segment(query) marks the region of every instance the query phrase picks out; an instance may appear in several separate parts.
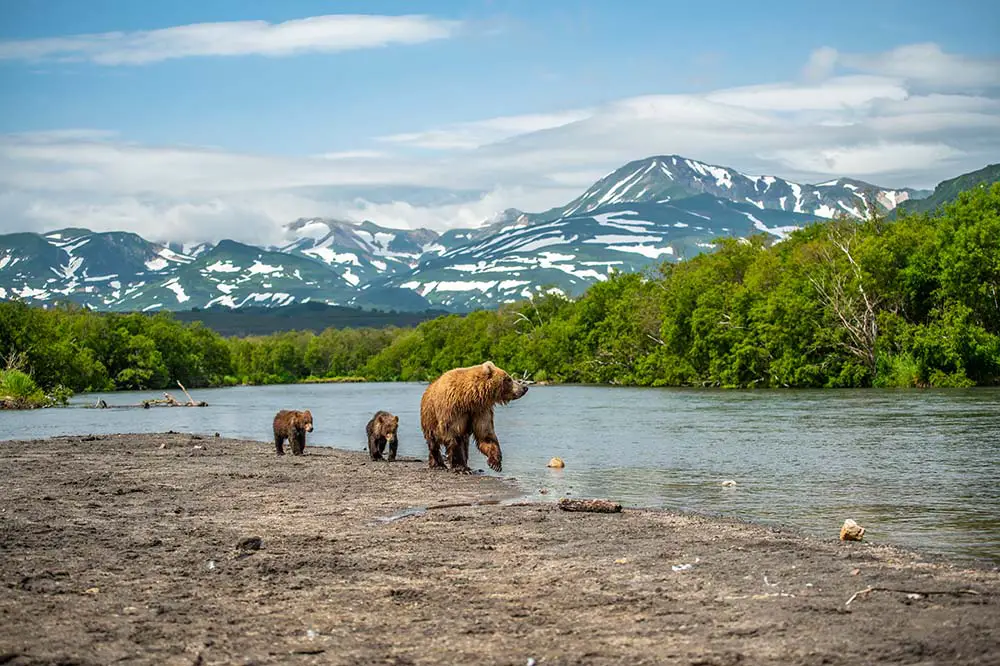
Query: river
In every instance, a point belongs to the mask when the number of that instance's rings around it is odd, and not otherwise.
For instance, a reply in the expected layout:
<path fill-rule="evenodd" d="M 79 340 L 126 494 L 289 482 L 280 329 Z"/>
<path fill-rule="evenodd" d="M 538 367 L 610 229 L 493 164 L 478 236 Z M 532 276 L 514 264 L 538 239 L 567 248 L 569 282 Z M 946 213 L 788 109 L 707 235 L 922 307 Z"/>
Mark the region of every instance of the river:
<path fill-rule="evenodd" d="M 866 541 L 890 543 L 961 559 L 974 558 L 1000 562 L 1000 390 L 794 390 L 742 391 L 566 386 L 534 386 L 523 399 L 497 409 L 495 423 L 504 452 L 504 476 L 514 476 L 526 495 L 545 501 L 565 496 L 606 497 L 630 506 L 663 507 L 736 517 L 761 523 L 793 526 L 811 534 L 835 538 L 844 518 L 853 518 L 867 528 Z M 69 408 L 0 413 L 0 440 L 75 434 L 176 431 L 270 440 L 270 421 L 278 408 L 311 408 L 317 426 L 308 444 L 360 451 L 365 450 L 365 423 L 378 408 L 400 416 L 400 455 L 425 457 L 427 452 L 419 427 L 419 399 L 426 385 L 414 383 L 372 383 L 242 387 L 193 391 L 195 398 L 209 402 L 205 409 L 84 409 L 102 396 L 111 405 L 134 404 L 161 392 L 126 392 L 75 396 Z M 472 445 L 469 464 L 492 474 Z M 563 470 L 547 469 L 546 462 L 555 455 L 567 462 Z"/>

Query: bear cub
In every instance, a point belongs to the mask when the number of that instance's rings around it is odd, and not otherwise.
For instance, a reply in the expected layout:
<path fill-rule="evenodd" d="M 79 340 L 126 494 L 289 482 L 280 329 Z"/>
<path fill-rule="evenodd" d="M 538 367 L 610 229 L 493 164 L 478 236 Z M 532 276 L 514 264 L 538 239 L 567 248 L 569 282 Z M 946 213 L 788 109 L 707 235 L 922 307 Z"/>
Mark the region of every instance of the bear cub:
<path fill-rule="evenodd" d="M 273 431 L 277 456 L 284 455 L 283 443 L 286 439 L 291 446 L 293 455 L 303 455 L 306 443 L 306 433 L 313 431 L 313 419 L 311 411 L 285 410 L 280 410 L 273 419 Z"/>
<path fill-rule="evenodd" d="M 398 438 L 397 434 L 399 421 L 398 417 L 384 410 L 378 410 L 366 426 L 368 442 L 368 450 L 371 460 L 382 460 L 387 443 L 389 448 L 387 460 L 391 462 L 395 460 L 398 446 Z"/>

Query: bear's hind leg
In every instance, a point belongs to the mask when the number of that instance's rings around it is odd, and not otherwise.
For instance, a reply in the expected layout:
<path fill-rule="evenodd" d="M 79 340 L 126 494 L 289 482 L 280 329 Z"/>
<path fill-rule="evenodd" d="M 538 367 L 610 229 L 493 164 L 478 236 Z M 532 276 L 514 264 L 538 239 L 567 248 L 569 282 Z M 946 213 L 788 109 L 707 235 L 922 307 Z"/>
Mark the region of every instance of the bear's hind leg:
<path fill-rule="evenodd" d="M 441 447 L 435 438 L 428 436 L 427 441 L 429 451 L 428 462 L 428 468 L 445 468 L 445 464 L 440 451 Z"/>

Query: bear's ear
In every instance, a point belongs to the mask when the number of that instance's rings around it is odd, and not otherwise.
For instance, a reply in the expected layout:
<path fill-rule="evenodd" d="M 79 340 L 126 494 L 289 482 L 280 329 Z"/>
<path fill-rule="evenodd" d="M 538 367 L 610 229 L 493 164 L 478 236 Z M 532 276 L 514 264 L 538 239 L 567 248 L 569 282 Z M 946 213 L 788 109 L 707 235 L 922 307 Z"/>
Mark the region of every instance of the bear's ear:
<path fill-rule="evenodd" d="M 497 368 L 491 361 L 487 361 L 481 365 L 485 373 L 487 378 L 490 377 Z"/>

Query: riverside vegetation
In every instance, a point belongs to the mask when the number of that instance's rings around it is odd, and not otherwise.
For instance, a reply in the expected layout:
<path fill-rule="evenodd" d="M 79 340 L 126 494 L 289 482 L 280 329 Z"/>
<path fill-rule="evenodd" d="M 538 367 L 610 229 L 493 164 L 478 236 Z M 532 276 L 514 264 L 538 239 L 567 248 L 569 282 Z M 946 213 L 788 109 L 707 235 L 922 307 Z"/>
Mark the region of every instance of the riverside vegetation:
<path fill-rule="evenodd" d="M 614 274 L 573 301 L 554 293 L 487 311 L 442 316 L 409 328 L 328 329 L 321 332 L 297 331 L 228 339 L 198 323 L 183 324 L 171 315 L 96 313 L 66 304 L 43 310 L 12 302 L 0 304 L 0 352 L 15 359 L 43 391 L 63 386 L 75 391 L 165 388 L 178 380 L 191 387 L 365 378 L 372 381 L 429 380 L 449 369 L 490 359 L 514 374 L 539 381 L 658 386 L 779 387 L 901 387 L 997 385 L 1000 381 L 1000 183 L 967 191 L 937 213 L 903 214 L 889 221 L 870 205 L 866 221 L 837 219 L 809 226 L 774 244 L 763 233 L 747 240 L 719 239 L 714 250 L 675 264 L 665 263 L 643 274 Z"/>

